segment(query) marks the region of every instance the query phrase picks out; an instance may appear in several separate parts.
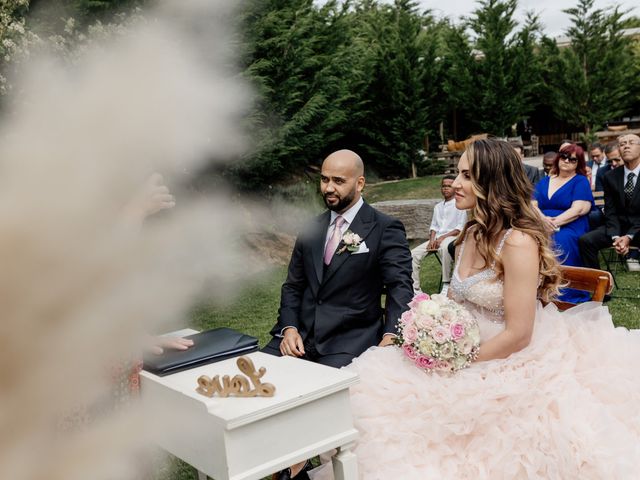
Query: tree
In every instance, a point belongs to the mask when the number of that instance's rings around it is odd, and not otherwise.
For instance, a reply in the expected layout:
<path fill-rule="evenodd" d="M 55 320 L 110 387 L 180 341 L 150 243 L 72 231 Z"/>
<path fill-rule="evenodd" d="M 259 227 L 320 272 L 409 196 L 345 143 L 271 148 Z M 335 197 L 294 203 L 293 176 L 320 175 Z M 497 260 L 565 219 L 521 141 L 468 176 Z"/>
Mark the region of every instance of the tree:
<path fill-rule="evenodd" d="M 254 187 L 277 180 L 310 163 L 317 163 L 327 147 L 340 137 L 342 128 L 350 120 L 346 114 L 346 104 L 352 100 L 350 80 L 357 76 L 348 64 L 350 57 L 343 51 L 349 40 L 349 17 L 346 6 L 339 6 L 335 0 L 318 9 L 311 0 L 255 0 L 247 6 L 244 18 L 245 43 L 243 48 L 245 52 L 244 62 L 245 76 L 254 84 L 259 96 L 250 120 L 257 148 L 248 160 L 231 171 L 245 186 Z"/>
<path fill-rule="evenodd" d="M 536 36 L 540 29 L 536 15 L 529 14 L 526 23 L 520 30 L 516 30 L 517 24 L 513 17 L 517 6 L 517 0 L 483 0 L 467 22 L 474 35 L 474 44 L 476 61 L 469 65 L 473 74 L 471 96 L 474 116 L 479 127 L 483 131 L 503 136 L 512 125 L 521 120 L 533 109 L 535 100 L 533 94 L 539 76 L 534 51 Z"/>
<path fill-rule="evenodd" d="M 475 59 L 469 39 L 464 27 L 452 25 L 447 22 L 442 22 L 437 30 L 439 41 L 438 47 L 441 73 L 440 80 L 436 85 L 442 92 L 439 96 L 438 104 L 442 106 L 439 117 L 443 119 L 448 116 L 452 119 L 449 128 L 452 138 L 459 138 L 459 130 L 457 122 L 459 115 L 463 118 L 467 124 L 474 124 L 473 112 L 470 107 L 473 103 L 473 67 Z"/>
<path fill-rule="evenodd" d="M 407 176 L 413 162 L 419 158 L 418 150 L 423 146 L 425 136 L 437 122 L 435 118 L 436 109 L 430 109 L 436 93 L 434 86 L 437 78 L 436 51 L 436 40 L 428 33 L 433 21 L 429 15 L 422 15 L 417 12 L 417 4 L 409 0 L 396 0 L 393 6 L 381 5 L 365 2 L 355 23 L 361 26 L 355 34 L 370 50 L 370 81 L 366 89 L 367 112 L 358 128 L 362 150 L 384 176 Z"/>
<path fill-rule="evenodd" d="M 594 0 L 580 0 L 575 8 L 564 10 L 570 15 L 572 24 L 566 32 L 571 44 L 560 49 L 554 41 L 547 38 L 543 40 L 542 48 L 545 70 L 545 80 L 554 112 L 560 118 L 575 126 L 583 128 L 587 137 L 594 127 L 603 125 L 606 121 L 622 115 L 626 111 L 637 96 L 634 89 L 638 58 L 633 52 L 630 40 L 622 35 L 622 18 L 624 14 L 616 7 L 612 9 L 593 9 Z"/>

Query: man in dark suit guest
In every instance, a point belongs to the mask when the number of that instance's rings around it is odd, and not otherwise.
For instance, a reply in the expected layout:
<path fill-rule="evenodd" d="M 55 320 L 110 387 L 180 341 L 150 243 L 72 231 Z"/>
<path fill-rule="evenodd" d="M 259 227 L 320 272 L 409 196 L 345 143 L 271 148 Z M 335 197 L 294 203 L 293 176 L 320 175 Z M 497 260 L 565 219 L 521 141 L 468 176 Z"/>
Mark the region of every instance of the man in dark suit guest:
<path fill-rule="evenodd" d="M 595 187 L 595 191 L 603 191 L 603 179 L 605 174 L 616 167 L 619 163 L 623 163 L 621 158 L 617 141 L 613 141 L 606 144 L 604 148 L 604 153 L 606 156 L 606 162 L 604 166 L 599 167 L 596 174 Z"/>
<path fill-rule="evenodd" d="M 293 251 L 286 280 L 282 287 L 278 321 L 271 331 L 273 338 L 262 351 L 276 355 L 288 355 L 335 367 L 345 366 L 370 347 L 391 345 L 397 331 L 397 322 L 413 297 L 412 278 L 412 260 L 404 228 L 401 222 L 378 211 L 362 200 L 361 193 L 365 185 L 363 162 L 357 154 L 348 150 L 340 150 L 330 155 L 324 160 L 321 171 L 321 191 L 328 210 L 312 221 L 310 227 L 298 236 Z M 305 479 L 307 465 L 298 464 L 275 475 L 277 479 Z M 381 296 L 386 292 L 385 311 L 381 308 Z"/>
<path fill-rule="evenodd" d="M 618 138 L 618 146 L 620 154 L 624 163 L 624 167 L 611 170 L 604 175 L 603 182 L 605 206 L 604 210 L 605 224 L 583 235 L 579 241 L 583 262 L 586 267 L 599 268 L 598 253 L 601 248 L 614 247 L 618 253 L 624 256 L 628 254 L 630 246 L 640 246 L 640 187 L 638 183 L 638 176 L 640 172 L 640 138 L 636 135 L 625 135 Z"/>
<path fill-rule="evenodd" d="M 590 148 L 590 156 L 591 160 L 586 165 L 591 168 L 592 173 L 591 180 L 591 188 L 595 191 L 603 191 L 603 187 L 602 183 L 598 181 L 600 175 L 600 181 L 603 174 L 599 173 L 601 169 L 604 169 L 608 163 L 605 153 L 605 148 L 599 143 L 593 143 Z"/>
<path fill-rule="evenodd" d="M 596 185 L 594 191 L 601 192 L 603 191 L 603 180 L 606 173 L 623 163 L 619 151 L 617 141 L 611 141 L 604 148 L 604 153 L 606 156 L 606 161 L 605 165 L 599 167 L 594 175 L 593 170 L 591 175 L 592 185 Z M 601 207 L 594 207 L 589 215 L 589 220 L 590 228 L 593 230 L 604 224 L 604 209 Z M 595 183 L 593 183 L 594 176 L 595 176 Z"/>
<path fill-rule="evenodd" d="M 543 176 L 543 172 L 539 169 L 533 166 L 524 163 L 524 146 L 521 140 L 512 140 L 509 142 L 516 151 L 520 155 L 527 178 L 530 180 L 531 184 L 535 186 L 535 185 Z"/>

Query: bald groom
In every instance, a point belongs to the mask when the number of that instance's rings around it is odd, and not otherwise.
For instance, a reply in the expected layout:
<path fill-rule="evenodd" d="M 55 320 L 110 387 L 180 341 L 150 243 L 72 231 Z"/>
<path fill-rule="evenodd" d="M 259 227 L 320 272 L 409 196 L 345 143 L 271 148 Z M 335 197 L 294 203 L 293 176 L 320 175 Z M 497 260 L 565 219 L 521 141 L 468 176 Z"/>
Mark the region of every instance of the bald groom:
<path fill-rule="evenodd" d="M 335 367 L 343 367 L 371 346 L 390 344 L 396 331 L 397 322 L 412 297 L 411 256 L 402 222 L 378 211 L 362 200 L 361 193 L 365 185 L 364 168 L 361 158 L 351 150 L 340 150 L 329 155 L 323 162 L 321 172 L 321 191 L 328 210 L 312 221 L 308 229 L 298 236 L 293 251 L 286 280 L 282 287 L 278 322 L 271 331 L 273 338 L 263 351 L 276 355 L 289 355 Z M 381 296 L 386 293 L 385 312 L 381 305 Z M 353 236 L 347 233 L 357 234 L 358 238 L 346 248 Z"/>

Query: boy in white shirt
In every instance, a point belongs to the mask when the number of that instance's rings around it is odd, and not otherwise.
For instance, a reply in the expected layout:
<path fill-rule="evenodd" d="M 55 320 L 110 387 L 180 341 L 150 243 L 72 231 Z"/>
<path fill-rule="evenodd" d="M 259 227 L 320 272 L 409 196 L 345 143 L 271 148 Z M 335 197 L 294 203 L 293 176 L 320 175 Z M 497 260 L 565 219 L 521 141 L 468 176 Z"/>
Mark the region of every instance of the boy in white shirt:
<path fill-rule="evenodd" d="M 466 211 L 457 209 L 455 205 L 454 192 L 452 186 L 456 176 L 447 175 L 442 178 L 441 189 L 444 200 L 435 205 L 430 230 L 430 236 L 428 241 L 415 247 L 412 251 L 412 267 L 413 286 L 415 294 L 421 292 L 420 279 L 420 265 L 425 256 L 431 251 L 437 250 L 442 263 L 442 270 L 443 294 L 447 291 L 451 276 L 453 261 L 447 250 L 449 243 L 453 241 L 462 230 L 467 220 Z"/>

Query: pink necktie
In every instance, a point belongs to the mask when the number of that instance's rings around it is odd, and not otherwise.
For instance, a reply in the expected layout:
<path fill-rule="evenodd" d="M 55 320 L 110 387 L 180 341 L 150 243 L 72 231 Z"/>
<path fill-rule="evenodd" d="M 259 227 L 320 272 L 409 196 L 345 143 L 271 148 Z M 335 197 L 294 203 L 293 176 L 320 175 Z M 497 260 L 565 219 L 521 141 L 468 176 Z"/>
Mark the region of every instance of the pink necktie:
<path fill-rule="evenodd" d="M 334 254 L 339 244 L 342 237 L 341 227 L 345 220 L 342 216 L 336 216 L 335 222 L 334 229 L 330 238 L 325 248 L 324 257 L 324 261 L 325 265 L 329 265 Z"/>

